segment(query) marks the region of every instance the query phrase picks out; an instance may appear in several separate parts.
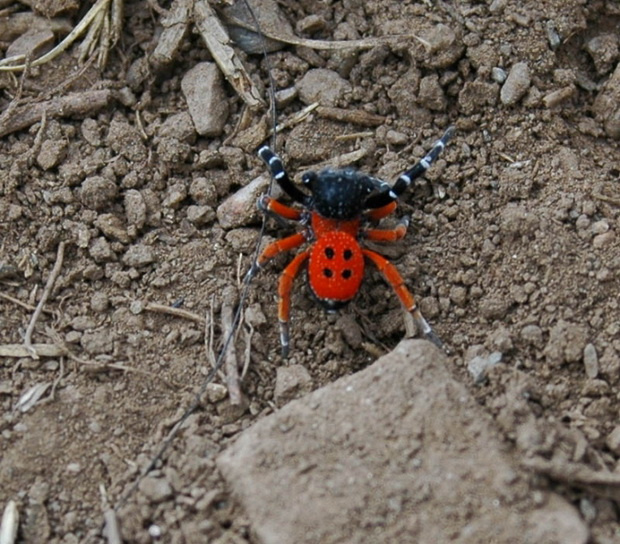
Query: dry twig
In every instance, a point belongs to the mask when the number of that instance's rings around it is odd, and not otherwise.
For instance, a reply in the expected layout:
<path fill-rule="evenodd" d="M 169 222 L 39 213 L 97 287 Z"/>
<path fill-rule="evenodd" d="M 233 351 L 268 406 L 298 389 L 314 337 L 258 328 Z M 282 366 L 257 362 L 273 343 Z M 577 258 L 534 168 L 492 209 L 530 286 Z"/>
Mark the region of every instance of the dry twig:
<path fill-rule="evenodd" d="M 229 342 L 225 356 L 226 380 L 231 405 L 240 405 L 242 402 L 242 394 L 239 381 L 238 364 L 234 347 L 234 342 Z M 222 337 L 227 339 L 229 335 L 233 334 L 233 327 L 234 309 L 230 304 L 224 303 L 222 306 Z"/>
<path fill-rule="evenodd" d="M 57 117 L 85 116 L 93 114 L 110 104 L 114 96 L 113 91 L 107 89 L 73 93 L 43 102 L 31 104 L 24 104 L 16 108 L 7 115 L 3 115 L 0 121 L 0 138 L 12 133 L 29 127 L 35 123 L 41 121 L 44 115 L 49 119 Z"/>
<path fill-rule="evenodd" d="M 40 358 L 33 346 L 32 341 L 32 337 L 36 323 L 40 315 L 41 311 L 53 289 L 56 280 L 61 270 L 64 257 L 65 242 L 60 242 L 58 248 L 56 261 L 48 279 L 40 300 L 32 316 L 24 337 L 24 345 L 29 352 L 31 357 L 35 359 Z"/>
<path fill-rule="evenodd" d="M 207 47 L 225 77 L 246 104 L 252 109 L 257 109 L 266 105 L 260 94 L 232 46 L 232 42 L 225 27 L 215 13 L 206 0 L 199 0 L 194 7 L 195 24 Z"/>
<path fill-rule="evenodd" d="M 144 310 L 156 313 L 161 313 L 183 318 L 197 323 L 203 326 L 206 326 L 206 320 L 198 314 L 182 309 L 155 303 L 147 303 L 144 308 Z"/>

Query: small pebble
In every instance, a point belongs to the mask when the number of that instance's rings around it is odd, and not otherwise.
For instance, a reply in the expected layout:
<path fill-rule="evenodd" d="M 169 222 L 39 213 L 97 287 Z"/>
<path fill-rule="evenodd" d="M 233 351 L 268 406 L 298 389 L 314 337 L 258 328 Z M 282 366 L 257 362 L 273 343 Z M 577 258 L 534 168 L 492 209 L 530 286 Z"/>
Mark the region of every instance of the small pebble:
<path fill-rule="evenodd" d="M 274 399 L 279 403 L 284 403 L 305 393 L 312 389 L 312 379 L 306 368 L 301 365 L 293 365 L 286 367 L 278 367 L 277 371 L 274 394 Z"/>
<path fill-rule="evenodd" d="M 551 92 L 543 97 L 543 102 L 547 108 L 553 108 L 563 103 L 574 95 L 576 90 L 573 85 L 569 85 Z"/>
<path fill-rule="evenodd" d="M 226 387 L 221 384 L 211 383 L 207 385 L 206 394 L 209 402 L 214 404 L 219 402 L 223 400 L 228 396 L 228 392 Z"/>
<path fill-rule="evenodd" d="M 207 62 L 202 62 L 187 71 L 182 80 L 181 87 L 186 100 L 191 118 L 199 135 L 212 137 L 219 136 L 223 130 L 229 114 L 228 100 L 224 89 L 222 76 L 219 68 L 215 63 Z"/>
<path fill-rule="evenodd" d="M 494 352 L 487 356 L 478 356 L 473 358 L 467 365 L 467 369 L 472 376 L 476 384 L 482 383 L 486 377 L 487 371 L 494 366 L 501 362 L 502 358 L 502 352 Z"/>
<path fill-rule="evenodd" d="M 592 224 L 592 231 L 595 235 L 604 233 L 608 231 L 609 231 L 609 224 L 607 220 L 603 219 L 598 221 L 597 221 Z"/>
<path fill-rule="evenodd" d="M 620 456 L 620 425 L 617 425 L 607 437 L 605 442 L 608 448 L 616 455 Z"/>
<path fill-rule="evenodd" d="M 74 474 L 77 474 L 81 472 L 81 465 L 78 463 L 71 463 L 67 465 L 67 472 Z"/>
<path fill-rule="evenodd" d="M 216 216 L 216 214 L 212 207 L 207 205 L 191 205 L 187 207 L 187 218 L 189 222 L 196 226 L 202 226 L 212 221 Z"/>
<path fill-rule="evenodd" d="M 386 136 L 386 140 L 388 144 L 395 146 L 401 146 L 406 144 L 409 140 L 408 136 L 401 132 L 393 130 L 388 130 Z"/>
<path fill-rule="evenodd" d="M 30 56 L 33 60 L 45 54 L 53 48 L 55 39 L 53 31 L 49 29 L 31 30 L 23 34 L 8 46 L 5 56 L 8 57 L 23 55 L 24 56 Z"/>
<path fill-rule="evenodd" d="M 316 68 L 308 71 L 296 84 L 300 100 L 307 105 L 317 102 L 323 106 L 336 106 L 346 92 L 351 91 L 351 84 L 340 76 L 337 72 L 331 70 L 320 68 Z"/>
<path fill-rule="evenodd" d="M 93 295 L 90 302 L 91 309 L 96 313 L 100 313 L 106 311 L 109 305 L 109 298 L 107 294 L 100 291 L 96 291 Z"/>
<path fill-rule="evenodd" d="M 259 213 L 256 203 L 259 196 L 266 191 L 269 184 L 269 178 L 267 174 L 263 174 L 256 178 L 247 185 L 229 197 L 217 207 L 217 218 L 222 228 L 229 229 L 247 225 L 253 222 L 259 217 Z"/>
<path fill-rule="evenodd" d="M 168 481 L 162 478 L 152 477 L 147 476 L 140 481 L 139 486 L 139 490 L 150 503 L 160 503 L 172 497 L 173 491 Z"/>
<path fill-rule="evenodd" d="M 586 374 L 589 378 L 593 379 L 597 377 L 599 373 L 599 369 L 598 358 L 597 354 L 596 349 L 593 344 L 590 343 L 585 346 L 583 355 L 584 363 Z"/>
<path fill-rule="evenodd" d="M 493 80 L 500 84 L 503 84 L 506 80 L 507 76 L 506 71 L 499 67 L 493 67 L 491 73 L 491 77 L 492 75 Z"/>
<path fill-rule="evenodd" d="M 134 226 L 139 229 L 140 229 L 146 224 L 147 210 L 145 201 L 140 191 L 133 189 L 129 189 L 125 192 L 124 199 L 124 205 L 127 224 Z"/>
<path fill-rule="evenodd" d="M 116 215 L 109 213 L 104 214 L 100 214 L 94 222 L 94 225 L 103 233 L 106 238 L 118 241 L 124 244 L 130 243 L 130 238 L 126 228 L 121 219 Z"/>
<path fill-rule="evenodd" d="M 127 266 L 135 268 L 143 267 L 156 261 L 156 257 L 152 247 L 142 244 L 137 244 L 132 246 L 127 250 L 122 259 L 123 263 Z"/>
<path fill-rule="evenodd" d="M 37 156 L 37 163 L 42 170 L 49 170 L 56 167 L 63 161 L 66 156 L 68 146 L 66 140 L 47 140 L 42 143 L 41 148 Z"/>
<path fill-rule="evenodd" d="M 593 239 L 592 243 L 595 248 L 599 249 L 608 246 L 612 242 L 615 237 L 614 231 L 609 231 L 604 233 L 596 235 Z"/>
<path fill-rule="evenodd" d="M 521 331 L 521 338 L 528 344 L 540 348 L 544 345 L 543 333 L 541 328 L 536 325 L 526 325 Z"/>
<path fill-rule="evenodd" d="M 500 92 L 500 99 L 502 103 L 509 106 L 515 104 L 523 97 L 530 87 L 531 79 L 529 67 L 527 63 L 523 62 L 519 62 L 512 67 L 508 76 Z"/>

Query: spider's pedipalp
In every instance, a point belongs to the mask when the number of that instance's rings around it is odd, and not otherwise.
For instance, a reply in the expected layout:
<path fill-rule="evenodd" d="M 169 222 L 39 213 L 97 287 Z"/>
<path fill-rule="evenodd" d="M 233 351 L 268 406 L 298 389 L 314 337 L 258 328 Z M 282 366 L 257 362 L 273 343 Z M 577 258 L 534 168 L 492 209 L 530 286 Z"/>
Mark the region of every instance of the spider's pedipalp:
<path fill-rule="evenodd" d="M 258 154 L 268 167 L 272 176 L 284 191 L 295 201 L 305 206 L 310 205 L 310 196 L 301 191 L 291 180 L 288 175 L 279 156 L 274 153 L 268 146 L 263 146 L 258 150 Z"/>

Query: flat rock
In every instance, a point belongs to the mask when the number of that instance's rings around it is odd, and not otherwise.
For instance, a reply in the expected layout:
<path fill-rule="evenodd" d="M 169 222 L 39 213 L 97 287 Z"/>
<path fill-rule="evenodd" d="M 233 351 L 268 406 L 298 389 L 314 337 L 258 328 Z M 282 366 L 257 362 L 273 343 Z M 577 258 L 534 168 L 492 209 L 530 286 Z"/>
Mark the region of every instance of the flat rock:
<path fill-rule="evenodd" d="M 228 118 L 229 108 L 223 85 L 223 79 L 218 67 L 215 63 L 203 62 L 196 65 L 185 74 L 181 83 L 182 90 L 188 105 L 189 113 L 199 135 L 212 137 L 220 135 Z"/>
<path fill-rule="evenodd" d="M 290 403 L 273 415 L 263 419 L 240 435 L 237 441 L 218 457 L 217 463 L 233 492 L 241 501 L 249 517 L 251 528 L 260 543 L 374 543 L 378 542 L 423 543 L 533 542 L 585 544 L 589 531 L 575 508 L 558 495 L 540 493 L 544 500 L 534 504 L 529 481 L 511 463 L 489 417 L 460 383 L 448 372 L 444 355 L 427 341 L 405 341 L 366 370 L 340 380 Z"/>

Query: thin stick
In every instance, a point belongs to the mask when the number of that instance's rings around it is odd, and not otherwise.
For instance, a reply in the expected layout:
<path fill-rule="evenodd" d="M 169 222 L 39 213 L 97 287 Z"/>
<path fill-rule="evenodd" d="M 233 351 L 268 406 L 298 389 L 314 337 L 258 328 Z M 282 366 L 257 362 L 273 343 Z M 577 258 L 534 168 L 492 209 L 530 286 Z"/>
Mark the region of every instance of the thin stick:
<path fill-rule="evenodd" d="M 27 310 L 32 311 L 36 310 L 34 306 L 24 302 L 9 295 L 4 293 L 0 293 L 0 297 L 21 307 Z M 52 314 L 55 312 L 53 310 L 43 309 L 43 313 Z"/>
<path fill-rule="evenodd" d="M 32 344 L 31 346 L 39 357 L 61 357 L 67 354 L 67 351 L 61 346 L 53 344 Z M 4 344 L 0 346 L 0 357 L 9 357 L 22 358 L 31 356 L 31 351 L 23 344 Z"/>
<path fill-rule="evenodd" d="M 225 355 L 226 381 L 228 389 L 230 401 L 231 405 L 240 405 L 242 401 L 242 395 L 239 381 L 238 364 L 234 347 L 234 343 L 230 342 L 227 347 Z M 234 311 L 230 304 L 224 303 L 222 307 L 221 315 L 222 325 L 222 335 L 226 338 L 230 335 L 234 335 L 233 322 Z"/>
<path fill-rule="evenodd" d="M 65 243 L 61 241 L 58 246 L 56 262 L 52 270 L 40 300 L 32 316 L 24 338 L 24 344 L 33 359 L 40 359 L 35 349 L 32 344 L 32 337 L 36 323 L 47 300 L 54 286 L 56 280 L 61 270 L 64 257 L 64 253 Z"/>
<path fill-rule="evenodd" d="M 251 361 L 251 349 L 252 345 L 251 343 L 254 330 L 253 326 L 249 323 L 247 323 L 248 328 L 246 331 L 246 336 L 245 340 L 246 342 L 244 358 L 244 363 L 243 368 L 241 372 L 241 381 L 245 377 Z"/>
<path fill-rule="evenodd" d="M 206 321 L 204 318 L 199 315 L 189 311 L 180 308 L 176 308 L 156 303 L 147 303 L 144 308 L 144 310 L 153 312 L 157 313 L 161 313 L 171 315 L 193 321 L 205 327 Z"/>

